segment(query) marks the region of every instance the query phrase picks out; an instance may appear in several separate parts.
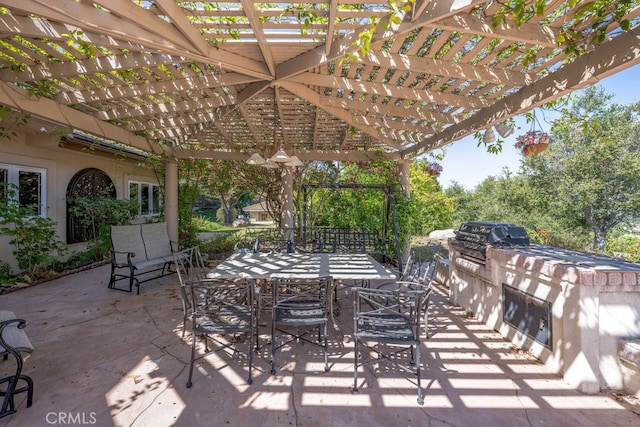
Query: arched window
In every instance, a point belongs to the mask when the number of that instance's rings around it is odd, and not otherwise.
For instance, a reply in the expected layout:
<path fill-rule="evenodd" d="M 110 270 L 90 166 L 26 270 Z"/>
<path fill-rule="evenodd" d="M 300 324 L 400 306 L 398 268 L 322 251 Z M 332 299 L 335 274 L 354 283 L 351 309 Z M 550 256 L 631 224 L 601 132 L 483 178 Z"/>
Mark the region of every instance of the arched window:
<path fill-rule="evenodd" d="M 68 244 L 88 241 L 94 239 L 94 230 L 89 225 L 83 225 L 79 218 L 73 214 L 72 210 L 75 200 L 80 197 L 99 198 L 101 197 L 116 198 L 116 191 L 113 183 L 109 176 L 101 170 L 94 168 L 87 168 L 76 173 L 70 181 L 67 190 L 67 242 Z"/>

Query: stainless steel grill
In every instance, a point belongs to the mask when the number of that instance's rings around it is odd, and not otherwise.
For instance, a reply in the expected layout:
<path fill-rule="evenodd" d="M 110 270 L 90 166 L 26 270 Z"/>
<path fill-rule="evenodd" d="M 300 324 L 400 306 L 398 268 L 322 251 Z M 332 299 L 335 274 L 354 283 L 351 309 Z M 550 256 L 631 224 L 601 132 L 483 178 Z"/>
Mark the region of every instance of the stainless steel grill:
<path fill-rule="evenodd" d="M 491 246 L 502 247 L 529 246 L 530 242 L 529 236 L 524 228 L 513 224 L 493 222 L 469 222 L 462 224 L 459 230 L 455 231 L 456 236 L 451 242 L 452 246 L 464 257 L 478 263 L 482 264 L 486 264 L 486 247 Z"/>

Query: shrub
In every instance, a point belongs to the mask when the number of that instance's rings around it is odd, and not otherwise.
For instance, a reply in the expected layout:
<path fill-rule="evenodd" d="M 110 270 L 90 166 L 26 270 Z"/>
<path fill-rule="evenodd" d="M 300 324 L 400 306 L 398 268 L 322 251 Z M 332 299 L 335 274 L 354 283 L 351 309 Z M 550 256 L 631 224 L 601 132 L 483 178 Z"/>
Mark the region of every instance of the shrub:
<path fill-rule="evenodd" d="M 198 214 L 194 215 L 192 220 L 192 224 L 195 229 L 200 232 L 207 232 L 216 231 L 225 228 L 220 224 L 213 221 L 208 217 L 201 215 L 200 212 Z"/>
<path fill-rule="evenodd" d="M 13 274 L 11 268 L 8 263 L 1 261 L 0 262 L 0 286 L 9 286 L 13 285 L 15 281 L 13 277 Z"/>
<path fill-rule="evenodd" d="M 68 250 L 67 246 L 55 235 L 56 222 L 49 218 L 45 218 L 32 214 L 37 211 L 34 206 L 21 206 L 16 200 L 17 189 L 15 185 L 5 185 L 6 189 L 3 193 L 5 197 L 0 201 L 0 233 L 14 237 L 8 242 L 15 247 L 13 253 L 21 270 L 32 277 L 45 272 L 50 266 L 56 262 L 58 257 L 64 255 Z"/>
<path fill-rule="evenodd" d="M 200 243 L 200 248 L 203 253 L 207 253 L 211 259 L 228 255 L 233 252 L 234 248 L 242 233 L 233 230 L 231 231 L 218 232 L 215 236 Z"/>
<path fill-rule="evenodd" d="M 616 238 L 612 238 L 607 241 L 607 253 L 610 255 L 620 257 L 632 262 L 640 262 L 640 237 L 626 235 Z"/>

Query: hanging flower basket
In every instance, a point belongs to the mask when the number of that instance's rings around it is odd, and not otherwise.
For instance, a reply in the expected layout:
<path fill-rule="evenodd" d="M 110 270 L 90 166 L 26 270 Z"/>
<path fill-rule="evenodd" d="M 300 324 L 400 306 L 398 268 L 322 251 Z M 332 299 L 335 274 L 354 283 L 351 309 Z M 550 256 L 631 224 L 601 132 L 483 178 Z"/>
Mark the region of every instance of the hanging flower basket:
<path fill-rule="evenodd" d="M 515 148 L 519 149 L 525 157 L 540 153 L 546 150 L 553 141 L 548 133 L 536 130 L 533 130 L 517 137 L 515 145 Z"/>
<path fill-rule="evenodd" d="M 439 164 L 434 162 L 429 164 L 425 167 L 425 171 L 428 175 L 433 176 L 439 176 L 442 171 L 443 171 L 443 167 Z"/>

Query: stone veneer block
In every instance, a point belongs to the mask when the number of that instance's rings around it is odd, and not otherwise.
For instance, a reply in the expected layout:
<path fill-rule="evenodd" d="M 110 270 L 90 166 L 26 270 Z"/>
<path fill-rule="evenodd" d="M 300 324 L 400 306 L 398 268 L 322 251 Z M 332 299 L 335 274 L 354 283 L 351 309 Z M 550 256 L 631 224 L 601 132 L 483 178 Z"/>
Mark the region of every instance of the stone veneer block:
<path fill-rule="evenodd" d="M 607 279 L 607 284 L 611 286 L 620 286 L 622 283 L 622 274 L 620 273 L 609 273 Z"/>
<path fill-rule="evenodd" d="M 623 284 L 626 286 L 634 286 L 638 284 L 638 278 L 636 274 L 634 273 L 623 273 Z"/>
<path fill-rule="evenodd" d="M 596 271 L 595 274 L 594 281 L 594 285 L 598 286 L 602 286 L 606 285 L 607 281 L 607 276 L 604 272 L 598 271 Z"/>
<path fill-rule="evenodd" d="M 583 270 L 579 271 L 579 278 L 577 282 L 577 284 L 579 284 L 589 286 L 593 286 L 594 282 L 595 274 L 593 271 L 586 271 Z"/>

